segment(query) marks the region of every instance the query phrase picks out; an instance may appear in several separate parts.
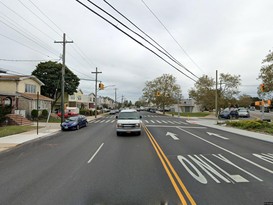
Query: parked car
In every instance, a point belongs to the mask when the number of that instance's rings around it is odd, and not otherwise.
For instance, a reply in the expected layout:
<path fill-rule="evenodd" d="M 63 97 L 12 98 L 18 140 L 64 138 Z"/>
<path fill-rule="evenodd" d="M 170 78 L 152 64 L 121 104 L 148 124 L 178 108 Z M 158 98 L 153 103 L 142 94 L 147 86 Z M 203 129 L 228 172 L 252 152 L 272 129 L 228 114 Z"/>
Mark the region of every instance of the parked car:
<path fill-rule="evenodd" d="M 76 115 L 78 116 L 73 116 L 68 118 L 61 124 L 61 128 L 63 131 L 66 130 L 77 130 L 83 127 L 86 127 L 88 123 L 86 117 L 82 115 Z"/>
<path fill-rule="evenodd" d="M 239 111 L 238 109 L 238 113 L 239 117 L 243 117 L 248 118 L 250 117 L 250 114 L 248 110 L 244 109 L 240 109 Z"/>
<path fill-rule="evenodd" d="M 141 119 L 142 117 L 137 110 L 133 109 L 131 109 L 121 110 L 118 116 L 116 116 L 117 121 L 116 124 L 116 133 L 118 137 L 121 133 L 135 133 L 139 135 L 141 134 L 141 126 L 142 122 Z"/>
<path fill-rule="evenodd" d="M 237 110 L 223 110 L 219 115 L 218 117 L 220 118 L 229 119 L 235 119 L 233 118 L 238 119 L 239 117 L 239 115 Z"/>

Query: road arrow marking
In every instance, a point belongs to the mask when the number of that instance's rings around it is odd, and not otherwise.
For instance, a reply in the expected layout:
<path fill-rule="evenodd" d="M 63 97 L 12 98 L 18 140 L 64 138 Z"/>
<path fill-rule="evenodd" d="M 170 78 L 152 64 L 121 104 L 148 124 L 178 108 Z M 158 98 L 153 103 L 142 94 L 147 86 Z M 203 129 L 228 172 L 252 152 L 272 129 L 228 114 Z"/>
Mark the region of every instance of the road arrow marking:
<path fill-rule="evenodd" d="M 229 138 L 224 137 L 218 134 L 207 132 L 207 134 L 211 136 L 212 135 L 226 140 L 229 140 Z"/>
<path fill-rule="evenodd" d="M 176 135 L 176 134 L 169 132 L 168 133 L 167 131 L 166 136 L 170 136 L 175 140 L 179 140 L 178 136 L 177 138 Z"/>

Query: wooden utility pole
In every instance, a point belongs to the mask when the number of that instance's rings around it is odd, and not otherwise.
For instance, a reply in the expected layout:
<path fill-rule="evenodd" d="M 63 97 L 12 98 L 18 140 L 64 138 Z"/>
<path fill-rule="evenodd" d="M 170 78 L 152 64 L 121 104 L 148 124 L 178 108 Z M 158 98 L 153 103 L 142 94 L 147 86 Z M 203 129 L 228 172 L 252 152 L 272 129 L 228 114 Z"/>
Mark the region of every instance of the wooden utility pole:
<path fill-rule="evenodd" d="M 61 122 L 64 122 L 64 92 L 65 78 L 64 80 L 65 72 L 65 49 L 66 43 L 73 43 L 73 41 L 66 41 L 66 35 L 64 32 L 63 37 L 63 41 L 54 41 L 54 43 L 61 43 L 63 44 L 63 48 L 62 63 L 62 71 L 61 75 L 62 73 L 61 82 Z"/>
<path fill-rule="evenodd" d="M 103 73 L 102 72 L 98 72 L 97 66 L 96 68 L 96 72 L 92 72 L 94 75 L 95 73 L 95 118 L 97 118 L 97 76 L 99 73 Z"/>

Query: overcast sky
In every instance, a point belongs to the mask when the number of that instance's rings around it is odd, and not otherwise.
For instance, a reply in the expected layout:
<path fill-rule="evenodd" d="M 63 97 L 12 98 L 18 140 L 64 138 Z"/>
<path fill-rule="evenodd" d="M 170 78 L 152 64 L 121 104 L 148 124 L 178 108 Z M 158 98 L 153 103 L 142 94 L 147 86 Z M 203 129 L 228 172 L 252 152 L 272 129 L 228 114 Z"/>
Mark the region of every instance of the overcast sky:
<path fill-rule="evenodd" d="M 101 12 L 86 0 L 80 0 L 85 4 L 111 21 L 114 25 L 123 30 L 170 62 L 188 76 L 184 75 L 142 46 L 74 0 L 0 0 L 0 68 L 12 73 L 30 75 L 40 61 L 59 60 L 62 52 L 62 45 L 53 42 L 62 40 L 63 33 L 67 34 L 67 40 L 73 40 L 74 43 L 66 44 L 66 65 L 81 79 L 96 79 L 93 73 L 97 67 L 101 73 L 97 78 L 104 83 L 106 90 L 99 91 L 99 95 L 108 96 L 114 99 L 116 87 L 118 100 L 121 101 L 122 96 L 127 100 L 135 101 L 140 98 L 146 81 L 150 81 L 165 74 L 171 74 L 176 77 L 177 83 L 181 86 L 183 96 L 187 98 L 189 89 L 194 86 L 195 76 L 200 77 L 204 74 L 214 78 L 217 69 L 219 73 L 228 73 L 234 75 L 240 75 L 242 80 L 241 93 L 256 96 L 259 83 L 257 79 L 261 66 L 262 61 L 272 48 L 273 42 L 272 10 L 273 0 L 194 0 L 190 1 L 180 0 L 165 1 L 161 0 L 108 0 L 108 2 L 150 36 L 174 57 L 187 68 L 187 70 L 170 61 L 161 53 L 117 22 Z M 118 14 L 102 0 L 92 1 L 107 11 L 131 28 L 140 33 L 136 28 Z M 94 92 L 95 83 L 91 81 L 81 80 L 79 88 L 86 94 Z"/>

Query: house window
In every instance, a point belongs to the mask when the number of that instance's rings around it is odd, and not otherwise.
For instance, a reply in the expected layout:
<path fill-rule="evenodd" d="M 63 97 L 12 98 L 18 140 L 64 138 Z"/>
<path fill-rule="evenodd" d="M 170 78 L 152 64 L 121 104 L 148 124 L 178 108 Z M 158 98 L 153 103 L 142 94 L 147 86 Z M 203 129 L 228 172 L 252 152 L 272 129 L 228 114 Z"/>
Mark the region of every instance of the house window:
<path fill-rule="evenodd" d="M 79 99 L 77 100 L 81 100 L 81 96 L 76 97 Z"/>
<path fill-rule="evenodd" d="M 36 93 L 36 85 L 26 84 L 25 85 L 25 92 L 32 93 Z"/>

